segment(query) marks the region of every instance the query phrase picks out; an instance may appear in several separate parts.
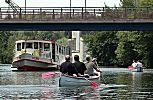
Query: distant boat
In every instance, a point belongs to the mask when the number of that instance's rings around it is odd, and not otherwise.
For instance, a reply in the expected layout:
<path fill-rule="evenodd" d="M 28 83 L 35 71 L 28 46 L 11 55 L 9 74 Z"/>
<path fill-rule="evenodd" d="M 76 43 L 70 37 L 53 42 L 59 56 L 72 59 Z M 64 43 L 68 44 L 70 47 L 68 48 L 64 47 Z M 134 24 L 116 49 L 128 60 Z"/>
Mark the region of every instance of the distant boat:
<path fill-rule="evenodd" d="M 91 86 L 90 81 L 97 81 L 100 77 L 100 73 L 99 71 L 97 76 L 91 76 L 88 78 L 80 77 L 76 77 L 62 74 L 60 77 L 59 82 L 59 86 L 62 87 L 67 87 L 82 86 Z"/>
<path fill-rule="evenodd" d="M 56 41 L 52 41 L 34 40 L 18 40 L 20 41 L 16 41 L 15 48 L 15 52 L 12 64 L 12 68 L 17 68 L 19 70 L 29 71 L 42 70 L 58 69 L 59 64 L 63 62 L 65 58 L 65 54 L 66 55 L 70 54 L 70 48 L 68 46 L 64 46 L 56 43 Z"/>
<path fill-rule="evenodd" d="M 128 69 L 133 72 L 143 72 L 143 68 L 142 67 L 138 67 L 134 68 L 133 66 L 128 66 Z"/>

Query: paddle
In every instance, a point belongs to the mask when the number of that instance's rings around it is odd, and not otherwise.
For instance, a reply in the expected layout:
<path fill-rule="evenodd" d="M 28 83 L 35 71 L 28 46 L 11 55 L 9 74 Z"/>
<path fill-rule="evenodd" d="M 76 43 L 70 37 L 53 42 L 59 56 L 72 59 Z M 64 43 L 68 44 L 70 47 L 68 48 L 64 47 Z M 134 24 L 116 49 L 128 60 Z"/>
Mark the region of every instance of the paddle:
<path fill-rule="evenodd" d="M 105 84 L 107 84 L 103 76 L 103 75 L 102 73 L 102 77 Z"/>
<path fill-rule="evenodd" d="M 100 86 L 97 82 L 91 81 L 86 78 L 85 78 L 90 84 L 92 86 L 96 87 Z"/>
<path fill-rule="evenodd" d="M 51 76 L 54 76 L 59 73 L 51 72 L 45 72 L 47 73 L 42 73 L 41 76 L 43 78 L 47 78 Z"/>
<path fill-rule="evenodd" d="M 101 73 L 102 77 L 105 84 L 107 84 L 103 75 L 101 71 Z M 97 67 L 98 65 L 97 61 L 96 60 L 95 63 Z"/>
<path fill-rule="evenodd" d="M 128 66 L 128 69 L 135 68 L 132 66 Z"/>

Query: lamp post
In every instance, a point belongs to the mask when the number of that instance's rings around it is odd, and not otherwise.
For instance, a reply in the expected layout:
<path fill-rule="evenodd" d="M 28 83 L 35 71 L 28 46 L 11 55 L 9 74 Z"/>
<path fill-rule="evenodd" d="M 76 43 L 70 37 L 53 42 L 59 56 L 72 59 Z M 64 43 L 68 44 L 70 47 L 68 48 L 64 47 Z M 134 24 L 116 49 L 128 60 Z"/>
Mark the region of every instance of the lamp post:
<path fill-rule="evenodd" d="M 26 0 L 25 1 L 25 16 L 26 14 Z"/>
<path fill-rule="evenodd" d="M 86 11 L 86 0 L 85 1 L 85 13 Z"/>
<path fill-rule="evenodd" d="M 85 1 L 85 9 L 86 7 L 86 0 Z"/>
<path fill-rule="evenodd" d="M 70 1 L 70 19 L 71 17 L 71 0 Z"/>

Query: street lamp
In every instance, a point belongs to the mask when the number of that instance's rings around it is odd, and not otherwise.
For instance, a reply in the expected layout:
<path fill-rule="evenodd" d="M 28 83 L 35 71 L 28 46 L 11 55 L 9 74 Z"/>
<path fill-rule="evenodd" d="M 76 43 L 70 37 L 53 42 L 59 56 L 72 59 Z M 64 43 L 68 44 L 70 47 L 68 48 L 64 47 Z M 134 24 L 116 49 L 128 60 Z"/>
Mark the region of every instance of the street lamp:
<path fill-rule="evenodd" d="M 70 9 L 71 7 L 71 0 L 70 1 Z"/>
<path fill-rule="evenodd" d="M 86 0 L 85 1 L 85 9 L 86 7 Z"/>
<path fill-rule="evenodd" d="M 71 17 L 71 0 L 70 1 L 70 19 Z"/>
<path fill-rule="evenodd" d="M 25 1 L 25 15 L 26 13 L 26 0 Z"/>
<path fill-rule="evenodd" d="M 86 0 L 85 1 L 85 13 L 86 11 Z"/>

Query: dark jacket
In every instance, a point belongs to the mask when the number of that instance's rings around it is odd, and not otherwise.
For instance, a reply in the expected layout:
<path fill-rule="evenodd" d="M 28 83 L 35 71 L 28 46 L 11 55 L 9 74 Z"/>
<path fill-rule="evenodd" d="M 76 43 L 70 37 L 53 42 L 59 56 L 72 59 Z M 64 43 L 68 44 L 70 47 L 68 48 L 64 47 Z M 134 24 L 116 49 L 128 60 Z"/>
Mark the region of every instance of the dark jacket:
<path fill-rule="evenodd" d="M 84 75 L 84 73 L 87 69 L 84 63 L 79 61 L 76 61 L 73 63 L 78 73 L 81 73 L 79 74 Z"/>
<path fill-rule="evenodd" d="M 69 61 L 66 61 L 62 63 L 60 67 L 60 72 L 63 72 L 61 73 L 66 74 L 67 72 L 67 74 L 72 76 L 74 74 L 78 74 L 73 64 Z"/>

